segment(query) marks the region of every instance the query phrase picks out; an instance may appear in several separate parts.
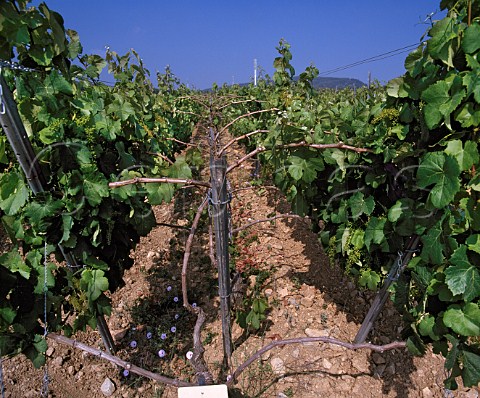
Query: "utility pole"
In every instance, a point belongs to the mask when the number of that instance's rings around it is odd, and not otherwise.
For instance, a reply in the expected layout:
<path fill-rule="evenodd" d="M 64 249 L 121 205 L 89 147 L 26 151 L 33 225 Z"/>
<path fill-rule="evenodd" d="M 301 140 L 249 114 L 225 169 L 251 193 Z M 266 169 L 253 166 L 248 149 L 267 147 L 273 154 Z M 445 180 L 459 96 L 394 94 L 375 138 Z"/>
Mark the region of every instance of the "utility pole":
<path fill-rule="evenodd" d="M 256 88 L 257 84 L 257 60 L 255 57 L 254 62 L 254 85 Z"/>

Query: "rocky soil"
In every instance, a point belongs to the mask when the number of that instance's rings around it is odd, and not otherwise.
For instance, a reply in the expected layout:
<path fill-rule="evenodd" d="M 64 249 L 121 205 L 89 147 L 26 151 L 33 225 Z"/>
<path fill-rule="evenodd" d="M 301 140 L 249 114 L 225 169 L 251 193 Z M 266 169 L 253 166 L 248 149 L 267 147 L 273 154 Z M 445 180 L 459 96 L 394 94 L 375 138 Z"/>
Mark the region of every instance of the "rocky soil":
<path fill-rule="evenodd" d="M 274 340 L 310 336 L 327 336 L 351 342 L 368 310 L 374 293 L 358 290 L 339 268 L 329 262 L 307 220 L 283 218 L 270 222 L 257 224 L 237 235 L 232 246 L 232 255 L 237 268 L 252 274 L 245 282 L 247 295 L 257 290 L 259 297 L 267 297 L 269 308 L 266 318 L 258 331 L 248 334 L 236 324 L 232 327 L 235 346 L 232 365 L 237 366 L 257 350 Z M 192 348 L 192 332 L 195 319 L 181 307 L 180 278 L 183 252 L 193 215 L 204 192 L 191 188 L 179 190 L 173 202 L 154 208 L 158 225 L 139 245 L 132 255 L 135 260 L 134 266 L 125 273 L 125 285 L 111 295 L 114 312 L 107 322 L 117 343 L 117 356 L 152 371 L 194 382 L 193 371 L 185 354 Z M 241 375 L 230 396 L 253 397 L 396 397 L 400 398 L 415 397 L 479 397 L 478 389 L 463 389 L 453 392 L 445 391 L 441 383 L 445 376 L 442 358 L 429 352 L 422 358 L 413 357 L 404 349 L 397 349 L 380 354 L 364 350 L 352 351 L 338 346 L 317 343 L 280 346 L 265 354 Z M 77 398 L 124 397 L 177 397 L 176 389 L 130 374 L 125 376 L 123 370 L 106 361 L 76 349 L 50 342 L 46 368 L 37 370 L 22 356 L 3 360 L 3 385 L 5 398 L 38 397 L 48 378 L 48 397 Z M 222 346 L 221 325 L 218 319 L 219 304 L 216 283 L 216 270 L 211 265 L 208 248 L 208 217 L 205 213 L 195 239 L 190 265 L 189 296 L 208 313 L 202 334 L 206 361 L 214 377 L 222 377 Z M 233 197 L 231 204 L 233 227 L 238 227 L 254 220 L 288 212 L 289 208 L 281 194 L 275 189 L 250 188 L 251 167 L 246 165 L 235 171 L 231 178 Z M 392 305 L 387 304 L 369 337 L 372 343 L 383 344 L 400 339 L 401 320 Z M 77 340 L 97 348 L 103 348 L 98 332 L 90 330 L 75 336 Z M 230 164 L 240 157 L 242 152 L 236 147 L 227 155 Z M 165 357 L 158 356 L 160 349 L 165 351 Z"/>

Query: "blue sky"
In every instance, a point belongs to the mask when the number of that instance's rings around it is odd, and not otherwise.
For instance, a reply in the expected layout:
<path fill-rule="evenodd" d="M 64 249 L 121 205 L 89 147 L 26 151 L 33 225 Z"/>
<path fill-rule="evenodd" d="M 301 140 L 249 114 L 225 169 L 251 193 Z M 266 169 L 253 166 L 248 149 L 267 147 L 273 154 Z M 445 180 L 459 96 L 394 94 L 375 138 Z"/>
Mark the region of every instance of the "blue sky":
<path fill-rule="evenodd" d="M 277 54 L 275 48 L 282 37 L 290 43 L 293 56 L 292 62 L 298 74 L 312 63 L 322 72 L 419 42 L 429 25 L 422 23 L 428 14 L 439 11 L 439 0 L 304 0 L 296 1 L 276 0 L 238 1 L 218 0 L 139 0 L 135 2 L 124 0 L 45 0 L 46 4 L 65 18 L 65 27 L 77 30 L 85 52 L 104 55 L 106 46 L 121 54 L 133 48 L 139 53 L 153 76 L 157 70 L 163 72 L 166 65 L 170 65 L 172 70 L 183 82 L 200 89 L 211 87 L 212 83 L 250 82 L 253 76 L 253 58 L 269 75 L 273 73 L 273 60 Z M 366 64 L 330 75 L 334 77 L 353 77 L 366 82 L 369 70 L 373 78 L 385 82 L 403 73 L 406 53 L 380 61 Z M 433 18 L 441 18 L 439 13 Z"/>

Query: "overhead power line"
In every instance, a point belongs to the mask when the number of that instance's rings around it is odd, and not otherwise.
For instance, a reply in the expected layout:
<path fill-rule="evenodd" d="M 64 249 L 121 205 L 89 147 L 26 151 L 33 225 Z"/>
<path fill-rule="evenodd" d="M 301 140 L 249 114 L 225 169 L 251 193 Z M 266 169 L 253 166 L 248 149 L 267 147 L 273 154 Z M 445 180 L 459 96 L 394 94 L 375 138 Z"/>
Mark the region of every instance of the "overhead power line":
<path fill-rule="evenodd" d="M 371 57 L 349 64 L 332 69 L 319 73 L 319 76 L 324 76 L 355 67 L 361 65 L 369 63 L 374 62 L 388 58 L 407 52 L 409 52 L 414 49 L 420 45 L 420 43 L 416 43 L 393 50 Z"/>

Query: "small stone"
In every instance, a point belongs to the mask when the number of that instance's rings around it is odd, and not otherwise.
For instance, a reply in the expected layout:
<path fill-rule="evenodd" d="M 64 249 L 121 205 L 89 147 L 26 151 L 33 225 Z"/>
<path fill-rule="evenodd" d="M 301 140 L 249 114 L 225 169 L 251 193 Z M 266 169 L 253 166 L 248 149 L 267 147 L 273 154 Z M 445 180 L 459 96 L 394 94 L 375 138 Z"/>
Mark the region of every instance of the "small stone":
<path fill-rule="evenodd" d="M 383 364 L 387 363 L 386 362 L 385 358 L 381 355 L 380 354 L 375 352 L 375 353 L 372 354 L 372 359 L 374 363 L 378 365 Z"/>
<path fill-rule="evenodd" d="M 387 344 L 391 342 L 391 339 L 389 337 L 385 336 L 380 336 L 379 339 L 380 340 L 382 344 Z"/>
<path fill-rule="evenodd" d="M 434 395 L 431 390 L 427 387 L 426 387 L 422 389 L 422 397 L 425 398 L 433 398 L 434 396 Z"/>
<path fill-rule="evenodd" d="M 304 297 L 300 300 L 300 304 L 305 307 L 309 308 L 312 307 L 313 303 L 313 298 L 310 298 Z"/>
<path fill-rule="evenodd" d="M 332 364 L 327 358 L 323 358 L 322 363 L 323 368 L 327 369 L 327 370 L 331 369 L 333 365 Z"/>
<path fill-rule="evenodd" d="M 115 330 L 111 332 L 113 338 L 115 342 L 118 342 L 122 340 L 126 335 L 129 330 L 128 326 L 127 328 L 122 329 L 118 330 Z"/>
<path fill-rule="evenodd" d="M 101 392 L 106 396 L 112 396 L 116 389 L 114 384 L 107 376 L 101 386 Z"/>
<path fill-rule="evenodd" d="M 288 304 L 296 307 L 298 306 L 298 303 L 296 299 L 292 297 L 291 296 L 288 300 Z"/>
<path fill-rule="evenodd" d="M 326 329 L 322 330 L 310 328 L 306 328 L 305 330 L 305 334 L 309 337 L 328 337 L 329 335 L 329 331 Z"/>
<path fill-rule="evenodd" d="M 46 356 L 48 357 L 52 357 L 53 353 L 55 352 L 55 348 L 51 346 L 49 347 L 48 348 L 46 352 Z"/>
<path fill-rule="evenodd" d="M 303 283 L 300 289 L 300 293 L 306 298 L 308 298 L 313 299 L 315 295 L 315 289 L 313 286 L 309 286 Z"/>
<path fill-rule="evenodd" d="M 278 289 L 277 294 L 278 292 L 279 297 L 281 298 L 285 297 L 289 295 L 288 289 L 285 287 Z"/>
<path fill-rule="evenodd" d="M 53 363 L 54 365 L 59 367 L 63 365 L 63 361 L 64 361 L 62 356 L 58 356 L 54 359 Z"/>
<path fill-rule="evenodd" d="M 300 350 L 297 348 L 295 348 L 292 352 L 292 356 L 295 358 L 299 358 L 300 354 Z"/>
<path fill-rule="evenodd" d="M 256 275 L 252 275 L 248 277 L 249 281 L 249 285 L 252 289 L 255 286 L 256 282 Z"/>
<path fill-rule="evenodd" d="M 382 377 L 383 374 L 386 368 L 386 365 L 384 364 L 383 364 L 376 366 L 376 367 L 374 371 L 374 376 L 378 377 Z"/>
<path fill-rule="evenodd" d="M 362 373 L 367 374 L 371 373 L 370 372 L 368 363 L 362 358 L 358 356 L 354 356 L 352 360 L 352 366 L 357 370 Z"/>
<path fill-rule="evenodd" d="M 272 369 L 275 374 L 283 376 L 284 375 L 286 370 L 285 367 L 284 362 L 281 358 L 275 357 L 277 358 L 272 358 L 272 360 L 270 362 Z"/>
<path fill-rule="evenodd" d="M 75 369 L 73 365 L 70 365 L 67 369 L 67 373 L 70 375 L 74 375 L 75 373 Z"/>
<path fill-rule="evenodd" d="M 280 250 L 284 249 L 283 248 L 283 245 L 275 243 L 271 243 L 270 246 L 275 249 Z"/>
<path fill-rule="evenodd" d="M 157 253 L 153 251 L 149 251 L 147 254 L 147 259 L 149 259 L 155 257 Z"/>
<path fill-rule="evenodd" d="M 289 397 L 282 392 L 279 392 L 277 396 L 277 398 L 287 398 Z"/>
<path fill-rule="evenodd" d="M 267 290 L 266 288 L 264 292 L 266 297 L 268 297 L 272 296 L 273 292 L 273 290 L 269 288 Z"/>
<path fill-rule="evenodd" d="M 392 363 L 388 365 L 386 369 L 387 373 L 391 375 L 395 375 L 396 374 L 396 370 L 395 365 L 396 364 Z"/>

